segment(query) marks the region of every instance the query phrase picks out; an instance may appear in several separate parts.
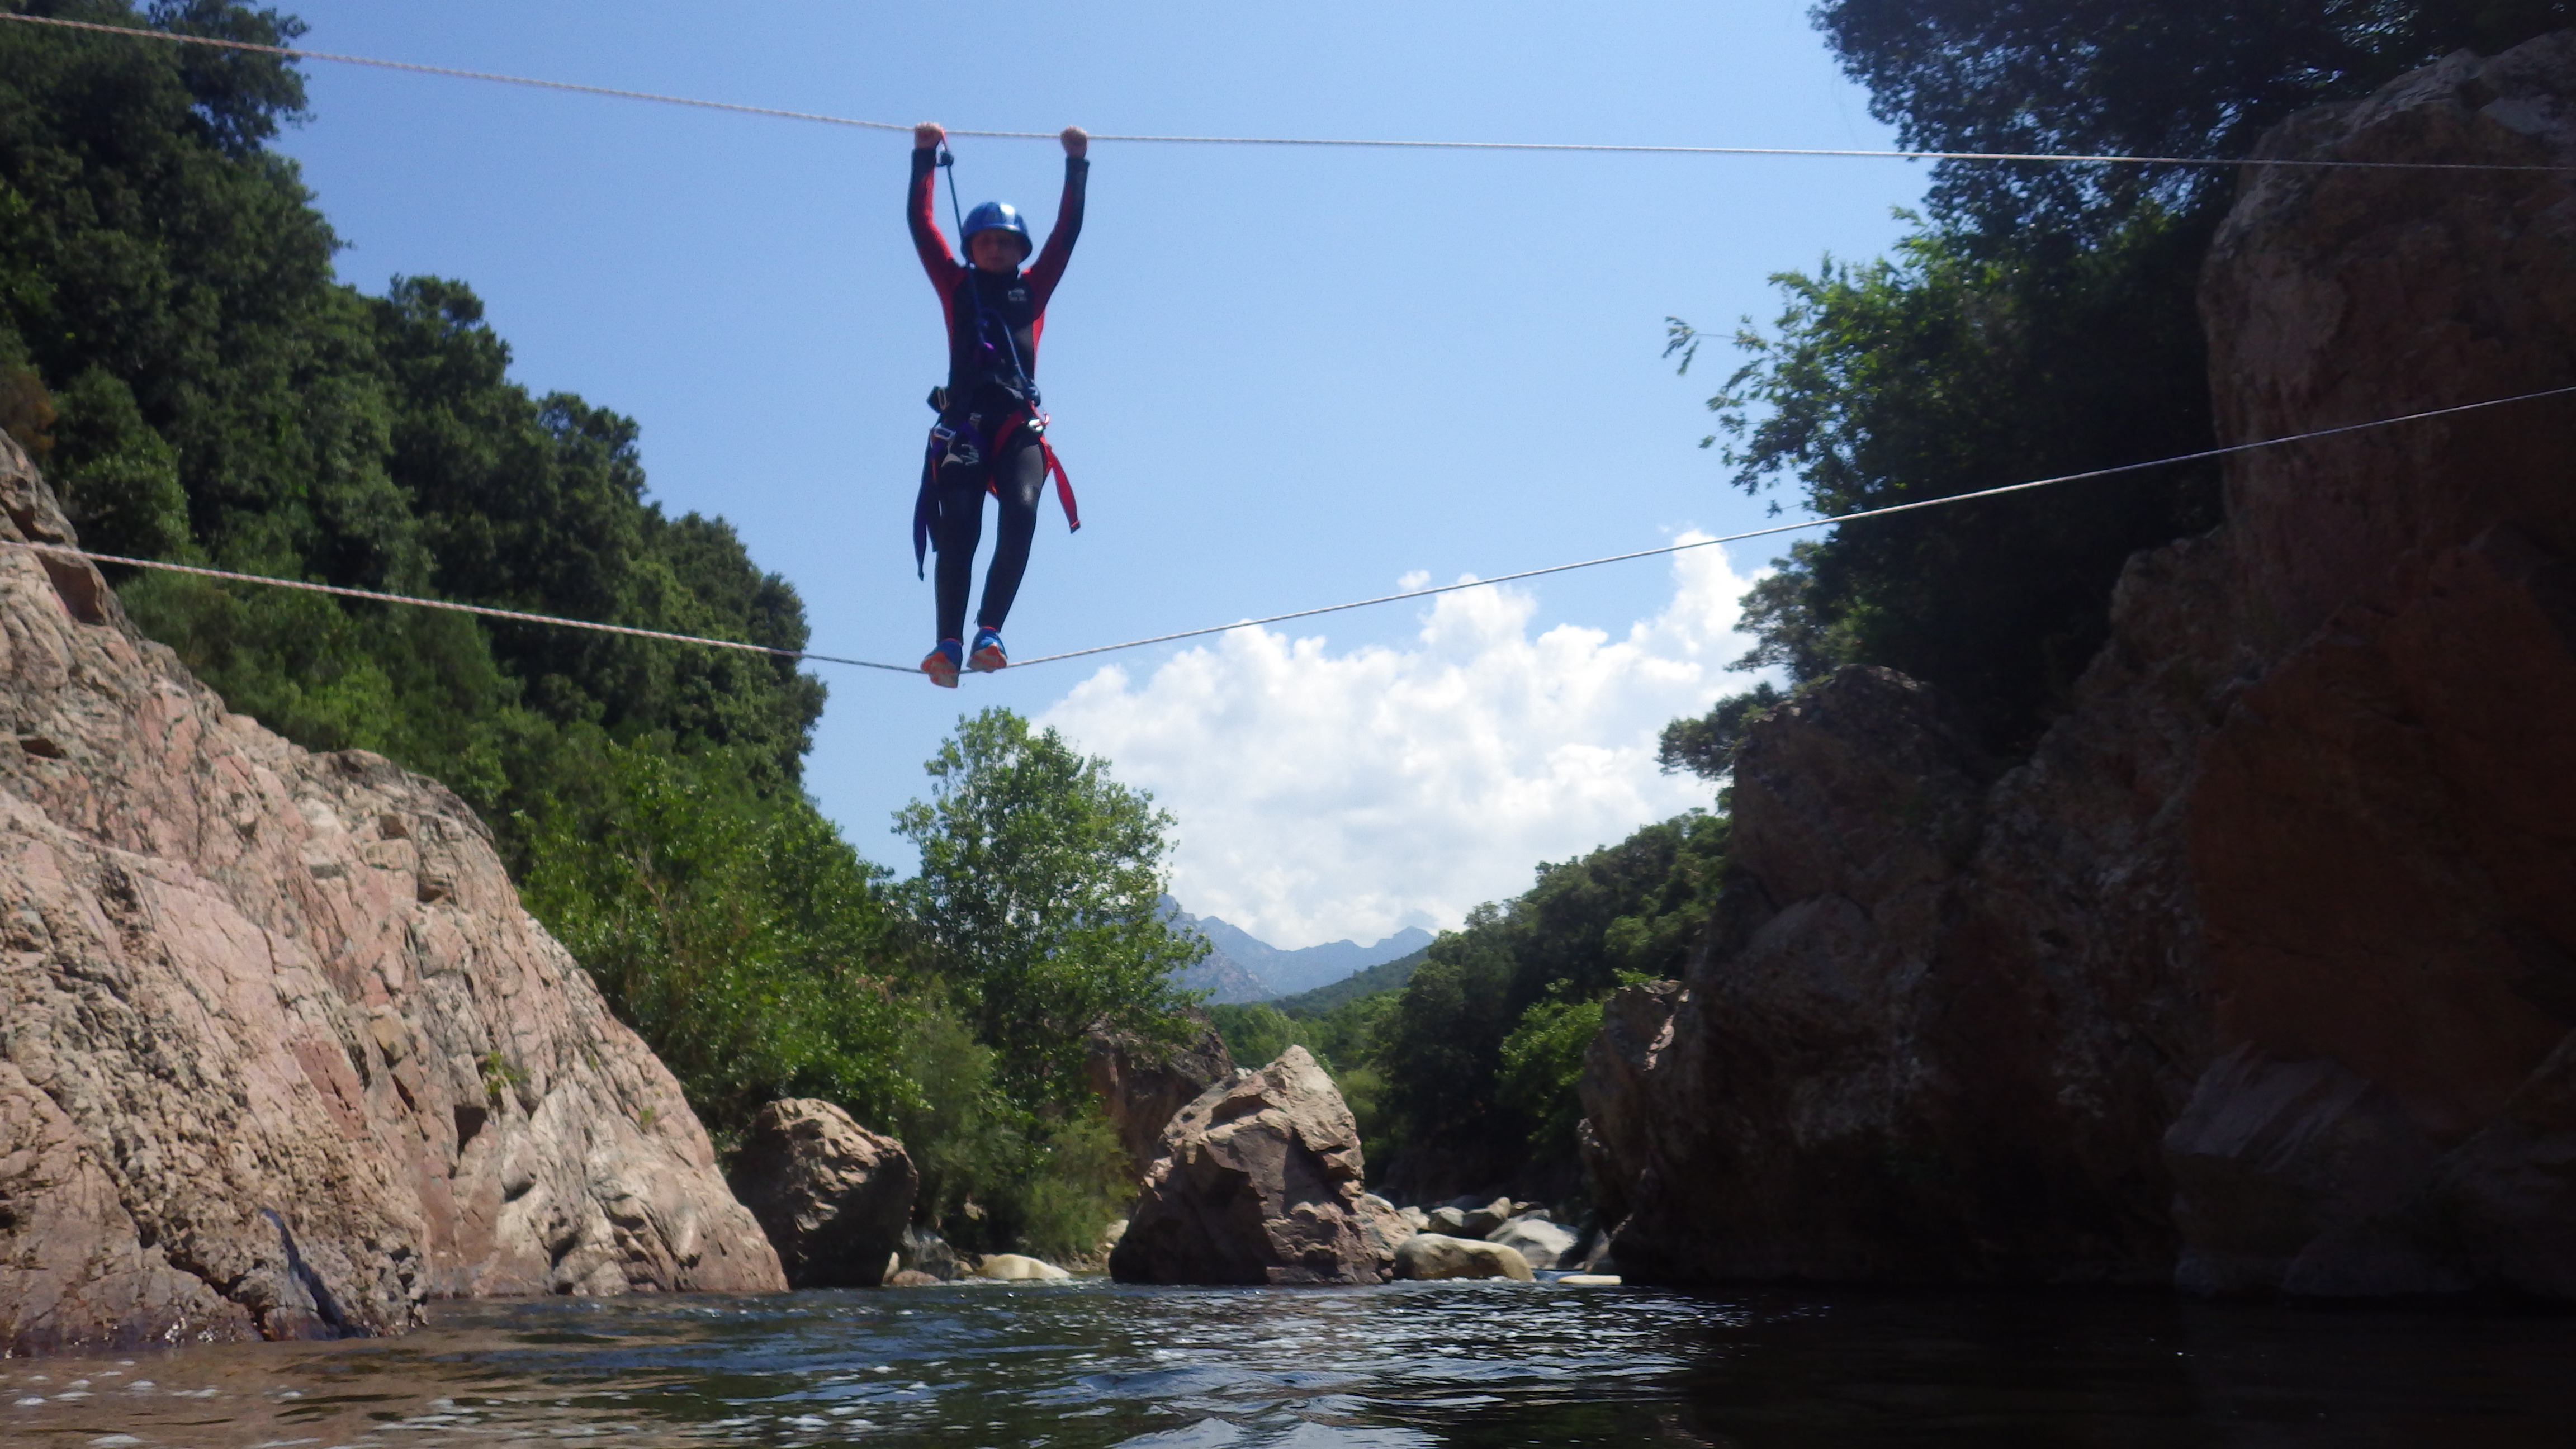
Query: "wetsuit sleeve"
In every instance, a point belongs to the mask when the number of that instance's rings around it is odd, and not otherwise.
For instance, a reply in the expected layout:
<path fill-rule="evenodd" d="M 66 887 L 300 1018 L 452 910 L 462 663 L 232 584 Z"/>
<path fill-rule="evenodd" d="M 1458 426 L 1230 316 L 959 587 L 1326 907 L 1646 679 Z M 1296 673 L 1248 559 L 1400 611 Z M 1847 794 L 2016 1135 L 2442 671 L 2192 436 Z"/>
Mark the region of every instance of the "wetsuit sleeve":
<path fill-rule="evenodd" d="M 940 233 L 935 222 L 935 181 L 937 148 L 919 146 L 913 151 L 906 214 L 907 223 L 920 260 L 944 304 L 963 274 L 963 268 Z"/>
<path fill-rule="evenodd" d="M 1064 185 L 1056 221 L 1041 252 L 1026 274 L 1031 285 L 1033 306 L 1042 313 L 1064 271 L 1082 227 L 1088 158 L 1067 157 Z"/>

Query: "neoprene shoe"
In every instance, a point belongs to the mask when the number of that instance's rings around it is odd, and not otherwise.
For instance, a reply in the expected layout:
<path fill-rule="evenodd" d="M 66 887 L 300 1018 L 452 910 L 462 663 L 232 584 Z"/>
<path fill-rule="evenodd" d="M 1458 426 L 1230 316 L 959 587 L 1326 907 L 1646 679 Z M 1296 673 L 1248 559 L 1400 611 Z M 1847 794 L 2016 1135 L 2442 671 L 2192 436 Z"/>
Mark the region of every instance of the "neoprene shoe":
<path fill-rule="evenodd" d="M 997 672 L 1007 667 L 1008 661 L 1001 637 L 996 629 L 983 626 L 976 634 L 972 651 L 967 658 L 966 667 L 977 672 Z"/>
<path fill-rule="evenodd" d="M 921 662 L 920 669 L 938 687 L 957 689 L 963 656 L 961 641 L 951 638 L 941 640 Z"/>

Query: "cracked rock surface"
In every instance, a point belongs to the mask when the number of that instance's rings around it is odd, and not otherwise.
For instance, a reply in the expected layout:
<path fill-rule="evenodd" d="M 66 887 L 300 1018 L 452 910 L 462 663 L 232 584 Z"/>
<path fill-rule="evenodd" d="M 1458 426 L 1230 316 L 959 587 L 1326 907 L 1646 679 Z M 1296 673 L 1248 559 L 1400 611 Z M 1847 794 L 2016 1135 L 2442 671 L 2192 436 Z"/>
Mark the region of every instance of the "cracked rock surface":
<path fill-rule="evenodd" d="M 106 582 L 83 561 L 0 547 L 0 1354 L 188 1340 L 388 1334 L 413 1325 L 428 1297 L 783 1287 L 776 1254 L 717 1173 L 709 1141 L 667 1070 L 611 1015 L 578 964 L 523 911 L 479 820 L 446 789 L 365 752 L 308 753 L 237 714 L 128 622 Z M 76 541 L 24 451 L 0 437 L 0 541 Z"/>
<path fill-rule="evenodd" d="M 1303 1046 L 1293 1046 L 1259 1070 L 1238 1069 L 1193 1100 L 1166 1127 L 1131 1221 L 1110 1256 L 1110 1272 L 1118 1281 L 1168 1284 L 1313 1285 L 1381 1283 L 1393 1276 L 1395 1247 L 1411 1232 L 1390 1206 L 1363 1190 L 1364 1164 L 1356 1122 L 1332 1081 Z"/>

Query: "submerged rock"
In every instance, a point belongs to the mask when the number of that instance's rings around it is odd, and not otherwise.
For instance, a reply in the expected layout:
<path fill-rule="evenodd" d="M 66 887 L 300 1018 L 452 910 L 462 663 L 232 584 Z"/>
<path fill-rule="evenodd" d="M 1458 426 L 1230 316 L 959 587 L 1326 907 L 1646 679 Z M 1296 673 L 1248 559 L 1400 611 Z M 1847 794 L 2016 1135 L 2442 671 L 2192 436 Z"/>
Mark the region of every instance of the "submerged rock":
<path fill-rule="evenodd" d="M 835 1104 L 817 1099 L 786 1099 L 767 1104 L 752 1119 L 729 1179 L 740 1200 L 753 1212 L 778 1252 L 789 1287 L 875 1287 L 896 1267 L 918 1187 L 918 1173 L 899 1141 L 862 1128 Z"/>
<path fill-rule="evenodd" d="M 1535 1279 L 1531 1266 L 1521 1253 L 1509 1245 L 1474 1239 L 1462 1239 L 1435 1233 L 1422 1233 L 1407 1240 L 1395 1251 L 1394 1262 L 1396 1276 L 1410 1280 L 1478 1279 L 1501 1278 L 1524 1281 Z"/>
<path fill-rule="evenodd" d="M 1189 1104 L 1166 1129 L 1131 1222 L 1110 1258 L 1110 1273 L 1120 1281 L 1174 1284 L 1338 1284 L 1383 1282 L 1392 1270 L 1393 1243 L 1406 1234 L 1402 1220 L 1384 1201 L 1362 1191 L 1364 1165 L 1356 1124 L 1333 1084 L 1303 1047 L 1293 1046 L 1260 1071 L 1239 1070 Z"/>
<path fill-rule="evenodd" d="M 0 1354 L 188 1340 L 385 1334 L 411 1327 L 430 1296 L 782 1288 L 777 1255 L 718 1175 L 709 1141 L 669 1072 L 610 1013 L 580 966 L 526 914 L 474 812 L 441 786 L 364 752 L 308 753 L 225 708 L 171 653 L 137 635 L 102 576 L 82 561 L 0 549 L 0 935 Z M 73 533 L 17 443 L 0 437 L 0 539 L 71 542 Z"/>
<path fill-rule="evenodd" d="M 1998 776 L 1936 691 L 1882 670 L 1846 669 L 1749 728 L 1735 771 L 1734 875 L 1687 979 L 1622 990 L 1586 1063 L 1584 1149 L 1625 1277 L 1669 1282 L 1732 1279 L 2127 1282 L 2339 1296 L 2486 1288 L 2576 1298 L 2576 784 L 2576 408 L 2559 397 L 2233 456 L 2220 529 L 2131 559 L 2112 601 L 2112 635 L 2029 760 Z M 2222 443 L 2269 438 L 2576 383 L 2576 172 L 2407 170 L 2253 168 L 2207 262 L 2200 296 Z M 2558 33 L 2486 60 L 2463 51 L 2361 100 L 2305 112 L 2265 139 L 2266 157 L 2576 168 L 2576 33 Z"/>

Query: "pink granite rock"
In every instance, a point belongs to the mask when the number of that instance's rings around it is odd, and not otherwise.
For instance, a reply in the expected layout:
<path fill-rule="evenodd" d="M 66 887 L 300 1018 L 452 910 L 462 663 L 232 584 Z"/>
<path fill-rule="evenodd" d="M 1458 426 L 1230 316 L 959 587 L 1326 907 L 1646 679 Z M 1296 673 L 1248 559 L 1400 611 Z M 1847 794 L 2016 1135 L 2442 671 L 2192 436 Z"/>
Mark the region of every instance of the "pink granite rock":
<path fill-rule="evenodd" d="M 1191 1102 L 1167 1127 L 1134 1214 L 1110 1257 L 1110 1273 L 1120 1281 L 1174 1284 L 1318 1285 L 1380 1283 L 1392 1276 L 1394 1248 L 1410 1231 L 1388 1204 L 1362 1190 L 1364 1166 L 1356 1123 L 1332 1082 L 1303 1046 L 1293 1046 L 1259 1071 L 1238 1070 Z"/>
<path fill-rule="evenodd" d="M 776 1255 L 716 1172 L 711 1146 L 668 1071 L 609 1012 L 578 964 L 523 911 L 479 820 L 445 788 L 366 753 L 311 754 L 238 715 L 129 624 L 101 576 L 84 562 L 0 546 L 0 1352 L 197 1339 L 394 1333 L 414 1324 L 427 1297 L 783 1287 Z M 72 532 L 23 451 L 0 438 L 0 540 L 70 542 Z"/>

